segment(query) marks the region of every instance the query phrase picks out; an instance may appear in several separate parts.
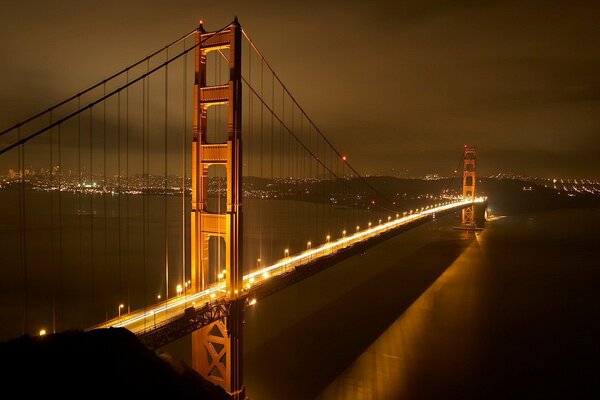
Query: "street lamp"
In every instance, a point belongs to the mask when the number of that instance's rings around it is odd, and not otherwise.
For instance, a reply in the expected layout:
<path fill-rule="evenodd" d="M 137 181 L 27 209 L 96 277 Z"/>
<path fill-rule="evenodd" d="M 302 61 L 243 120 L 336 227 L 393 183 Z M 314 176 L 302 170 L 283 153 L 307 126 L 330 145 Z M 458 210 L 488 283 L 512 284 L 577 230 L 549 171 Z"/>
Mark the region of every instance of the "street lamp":
<path fill-rule="evenodd" d="M 39 333 L 40 336 L 44 336 L 46 334 L 46 330 L 45 329 L 41 329 L 39 332 Z"/>
<path fill-rule="evenodd" d="M 346 230 L 343 230 L 342 235 L 343 233 L 343 236 L 344 238 L 346 234 Z"/>
<path fill-rule="evenodd" d="M 178 295 L 180 295 L 182 293 L 183 289 L 181 284 L 178 284 L 176 287 L 177 296 Z"/>
<path fill-rule="evenodd" d="M 356 232 L 358 232 L 360 228 L 357 224 L 356 228 Z"/>
<path fill-rule="evenodd" d="M 311 241 L 308 241 L 307 244 L 307 250 L 311 249 Z"/>
<path fill-rule="evenodd" d="M 329 243 L 330 239 L 330 235 L 327 235 L 326 238 L 326 243 Z"/>
<path fill-rule="evenodd" d="M 370 221 L 368 224 L 369 229 L 370 229 L 372 224 Z"/>
<path fill-rule="evenodd" d="M 120 304 L 118 307 L 118 316 L 120 319 L 121 315 L 121 311 L 124 307 L 124 304 Z"/>
<path fill-rule="evenodd" d="M 289 257 L 289 249 L 286 248 L 284 251 L 284 255 L 286 258 Z"/>
<path fill-rule="evenodd" d="M 257 261 L 257 269 L 260 268 L 261 260 L 261 258 L 258 258 Z"/>

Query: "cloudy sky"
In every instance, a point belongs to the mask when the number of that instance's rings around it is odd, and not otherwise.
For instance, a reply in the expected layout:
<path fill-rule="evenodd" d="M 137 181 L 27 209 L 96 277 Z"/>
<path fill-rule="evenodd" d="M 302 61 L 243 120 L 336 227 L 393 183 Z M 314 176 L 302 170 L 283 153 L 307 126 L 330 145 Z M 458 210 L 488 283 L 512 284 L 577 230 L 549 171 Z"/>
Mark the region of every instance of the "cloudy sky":
<path fill-rule="evenodd" d="M 197 0 L 93 1 L 77 0 L 35 1 L 23 0 L 0 3 L 0 127 L 5 127 L 68 96 L 135 61 L 196 26 L 198 19 L 204 19 L 207 29 L 217 29 L 228 23 L 235 14 L 309 115 L 358 168 L 367 173 L 387 173 L 393 168 L 414 173 L 446 173 L 453 168 L 463 143 L 478 146 L 481 173 L 486 174 L 508 171 L 545 176 L 600 178 L 600 1 L 447 1 L 437 0 L 391 1 L 207 1 Z"/>

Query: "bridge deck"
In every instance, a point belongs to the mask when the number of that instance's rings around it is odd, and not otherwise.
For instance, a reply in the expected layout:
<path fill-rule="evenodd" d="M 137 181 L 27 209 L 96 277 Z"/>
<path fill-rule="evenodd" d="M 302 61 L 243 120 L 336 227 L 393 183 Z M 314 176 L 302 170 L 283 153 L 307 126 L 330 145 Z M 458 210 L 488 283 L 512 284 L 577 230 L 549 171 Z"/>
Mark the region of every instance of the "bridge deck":
<path fill-rule="evenodd" d="M 345 259 L 401 232 L 426 221 L 434 215 L 442 215 L 471 205 L 471 201 L 458 201 L 433 207 L 388 221 L 329 242 L 322 245 L 279 260 L 273 264 L 246 274 L 243 278 L 244 288 L 240 297 L 251 300 L 264 297 Z M 132 312 L 91 328 L 124 327 L 139 335 L 162 329 L 171 324 L 175 324 L 182 319 L 192 319 L 195 329 L 222 317 L 226 314 L 225 285 L 222 281 L 201 292 L 189 292 L 156 304 L 143 310 Z M 476 199 L 474 203 L 482 203 L 485 199 Z"/>

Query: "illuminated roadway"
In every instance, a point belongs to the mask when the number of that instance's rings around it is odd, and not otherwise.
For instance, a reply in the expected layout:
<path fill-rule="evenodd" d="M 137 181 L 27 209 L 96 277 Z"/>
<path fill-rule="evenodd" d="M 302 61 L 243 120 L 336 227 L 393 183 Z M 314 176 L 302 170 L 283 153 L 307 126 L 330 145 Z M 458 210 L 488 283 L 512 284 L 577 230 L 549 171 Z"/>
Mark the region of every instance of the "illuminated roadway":
<path fill-rule="evenodd" d="M 456 201 L 422 208 L 410 213 L 396 214 L 396 218 L 388 217 L 388 221 L 384 221 L 380 224 L 357 231 L 294 255 L 286 257 L 269 266 L 263 267 L 243 276 L 243 290 L 247 290 L 260 283 L 270 278 L 284 273 L 322 257 L 334 254 L 341 249 L 345 249 L 355 244 L 364 242 L 370 238 L 417 220 L 424 219 L 437 213 L 454 209 L 461 209 L 470 204 L 470 201 Z M 225 282 L 222 281 L 201 292 L 187 292 L 142 310 L 129 313 L 92 328 L 124 327 L 137 334 L 152 329 L 167 320 L 177 316 L 183 314 L 186 308 L 204 305 L 205 303 L 223 299 L 225 295 Z M 473 203 L 482 203 L 485 199 L 477 198 Z"/>

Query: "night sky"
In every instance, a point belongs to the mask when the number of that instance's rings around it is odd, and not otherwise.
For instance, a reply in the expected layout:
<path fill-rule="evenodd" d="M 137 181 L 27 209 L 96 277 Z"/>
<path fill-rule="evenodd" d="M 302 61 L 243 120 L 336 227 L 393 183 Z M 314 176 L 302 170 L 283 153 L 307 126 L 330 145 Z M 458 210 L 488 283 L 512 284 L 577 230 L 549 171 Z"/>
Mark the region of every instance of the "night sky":
<path fill-rule="evenodd" d="M 374 174 L 390 173 L 392 168 L 414 174 L 433 173 L 448 174 L 454 167 L 464 143 L 478 146 L 481 173 L 513 172 L 550 177 L 600 177 L 600 1 L 420 1 L 284 1 L 244 2 L 187 0 L 159 1 L 3 1 L 0 6 L 0 128 L 4 128 L 100 80 L 194 28 L 201 18 L 208 30 L 221 28 L 236 15 L 309 115 L 362 172 Z"/>

